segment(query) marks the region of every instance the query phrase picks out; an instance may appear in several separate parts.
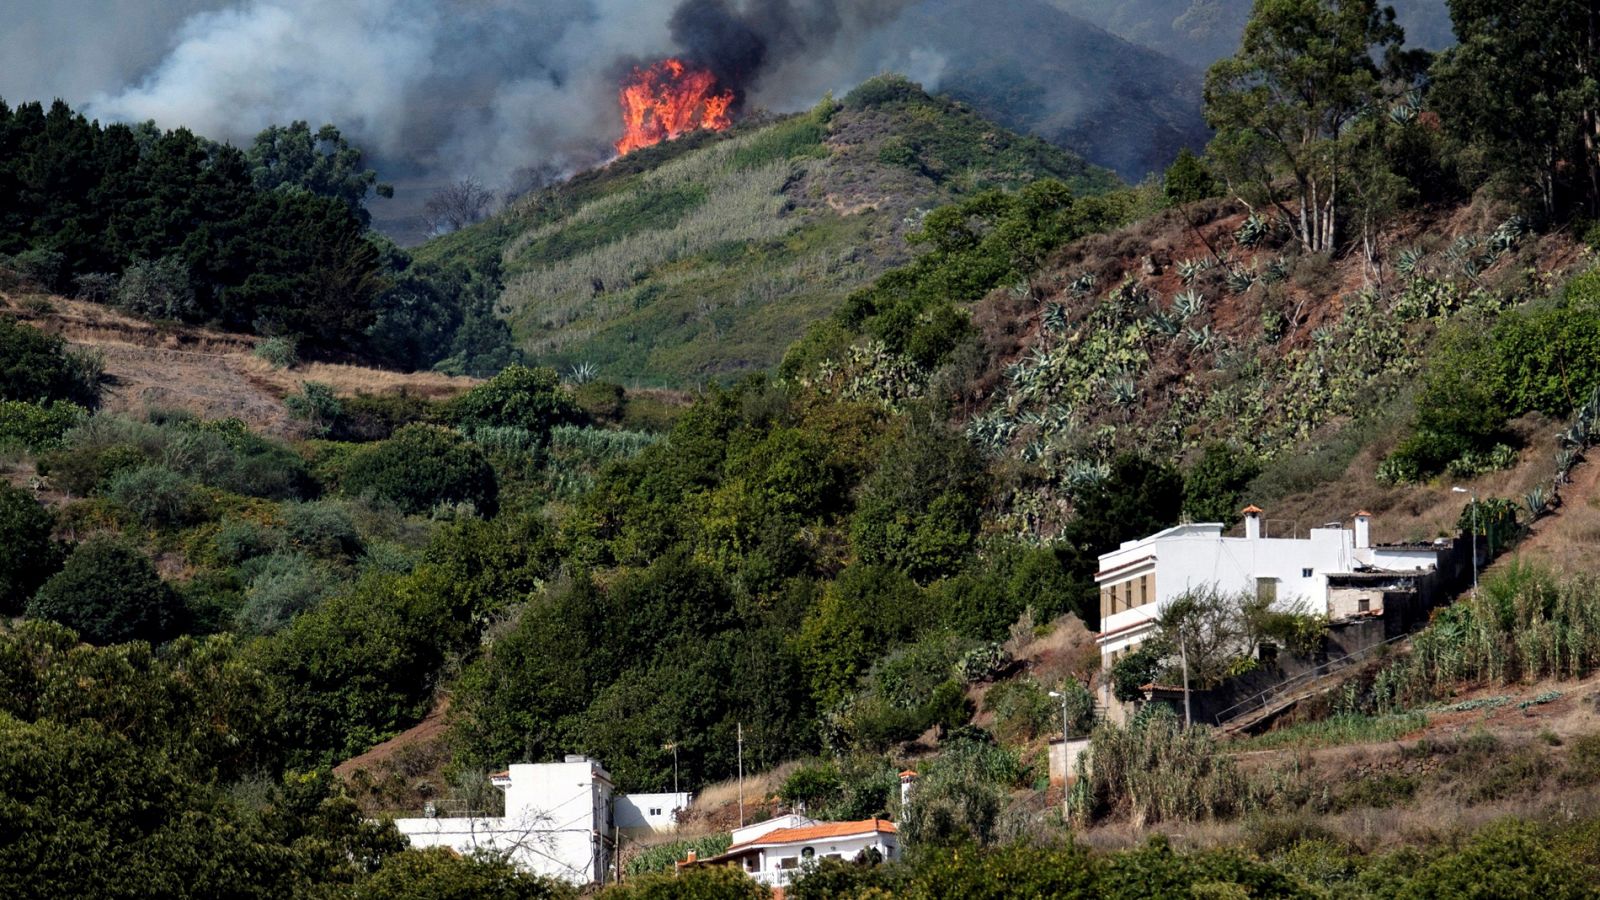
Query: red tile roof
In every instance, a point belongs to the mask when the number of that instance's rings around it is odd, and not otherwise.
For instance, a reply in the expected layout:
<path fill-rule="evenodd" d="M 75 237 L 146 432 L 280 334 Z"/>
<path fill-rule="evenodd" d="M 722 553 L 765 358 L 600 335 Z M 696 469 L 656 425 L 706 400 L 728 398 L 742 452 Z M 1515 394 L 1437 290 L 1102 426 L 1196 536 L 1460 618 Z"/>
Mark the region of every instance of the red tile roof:
<path fill-rule="evenodd" d="M 1248 514 L 1259 514 L 1265 511 L 1253 504 L 1243 509 L 1241 513 Z"/>
<path fill-rule="evenodd" d="M 875 818 L 861 821 L 826 823 L 805 827 L 776 829 L 752 840 L 730 847 L 729 853 L 745 848 L 778 844 L 799 843 L 866 834 L 881 833 L 897 833 L 897 826 L 891 821 Z"/>

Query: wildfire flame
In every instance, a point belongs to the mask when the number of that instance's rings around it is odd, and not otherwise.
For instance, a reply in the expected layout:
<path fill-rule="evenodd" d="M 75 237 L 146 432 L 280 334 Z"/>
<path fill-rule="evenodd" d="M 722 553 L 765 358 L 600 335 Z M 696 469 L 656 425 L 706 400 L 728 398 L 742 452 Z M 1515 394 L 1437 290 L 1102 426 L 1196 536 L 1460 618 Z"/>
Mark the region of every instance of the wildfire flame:
<path fill-rule="evenodd" d="M 668 58 L 646 68 L 636 68 L 631 78 L 619 91 L 624 123 L 624 134 L 615 146 L 619 155 L 659 143 L 698 129 L 723 130 L 732 124 L 730 112 L 735 96 L 731 90 L 719 90 L 715 76 L 708 70 L 690 67 L 679 59 Z"/>

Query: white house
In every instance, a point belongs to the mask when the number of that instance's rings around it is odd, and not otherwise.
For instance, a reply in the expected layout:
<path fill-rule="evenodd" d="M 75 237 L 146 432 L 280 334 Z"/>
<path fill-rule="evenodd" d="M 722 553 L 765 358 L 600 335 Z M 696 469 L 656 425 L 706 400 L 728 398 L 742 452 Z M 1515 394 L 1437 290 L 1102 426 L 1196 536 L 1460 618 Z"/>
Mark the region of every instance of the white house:
<path fill-rule="evenodd" d="M 899 855 L 897 828 L 893 822 L 877 818 L 853 822 L 818 823 L 801 816 L 783 816 L 779 825 L 761 829 L 771 823 L 760 823 L 734 832 L 734 842 L 727 852 L 700 860 L 691 852 L 689 858 L 678 863 L 679 868 L 707 865 L 735 865 L 758 882 L 770 886 L 786 886 L 804 871 L 808 864 L 825 859 L 854 860 L 867 853 L 879 860 L 897 859 Z"/>
<path fill-rule="evenodd" d="M 1105 669 L 1142 644 L 1155 630 L 1155 622 L 1164 606 L 1190 590 L 1212 587 L 1226 593 L 1252 592 L 1286 609 L 1297 602 L 1335 619 L 1382 612 L 1382 593 L 1351 590 L 1343 586 L 1330 592 L 1329 577 L 1362 573 L 1416 573 L 1437 569 L 1448 544 L 1372 545 L 1370 538 L 1370 513 L 1358 512 L 1349 528 L 1337 521 L 1310 530 L 1305 537 L 1272 537 L 1263 532 L 1262 510 L 1252 505 L 1244 510 L 1244 537 L 1223 537 L 1224 525 L 1218 523 L 1178 525 L 1142 539 L 1124 542 L 1117 550 L 1101 555 L 1095 580 L 1100 590 L 1101 631 L 1098 640 Z"/>
<path fill-rule="evenodd" d="M 555 877 L 580 885 L 605 882 L 611 854 L 612 782 L 604 767 L 584 756 L 569 756 L 561 763 L 517 764 L 491 776 L 492 783 L 505 793 L 505 816 L 496 817 L 396 819 L 394 823 L 416 848 L 444 846 L 463 854 L 481 851 L 505 854 L 514 863 L 531 872 Z"/>
<path fill-rule="evenodd" d="M 638 837 L 671 832 L 677 828 L 677 814 L 689 807 L 692 797 L 689 792 L 675 793 L 619 794 L 614 798 L 612 823 L 629 837 Z"/>

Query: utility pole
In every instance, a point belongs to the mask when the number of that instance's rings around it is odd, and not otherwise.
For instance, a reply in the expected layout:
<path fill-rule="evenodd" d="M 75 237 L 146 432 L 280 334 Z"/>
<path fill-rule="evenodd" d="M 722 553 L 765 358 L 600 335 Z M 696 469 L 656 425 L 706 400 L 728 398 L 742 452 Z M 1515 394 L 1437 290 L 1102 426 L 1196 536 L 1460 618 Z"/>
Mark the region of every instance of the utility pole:
<path fill-rule="evenodd" d="M 1067 755 L 1067 742 L 1070 736 L 1070 721 L 1068 709 L 1067 694 L 1063 687 L 1062 692 L 1050 691 L 1048 696 L 1061 699 L 1063 732 L 1062 745 L 1063 780 L 1063 805 L 1062 809 L 1064 821 L 1070 818 L 1070 791 L 1067 787 L 1067 783 L 1070 773 L 1066 771 Z"/>
<path fill-rule="evenodd" d="M 743 747 L 742 722 L 736 724 L 738 756 L 738 784 L 740 827 L 745 827 L 745 811 L 743 777 Z"/>
<path fill-rule="evenodd" d="M 1178 631 L 1180 656 L 1183 672 L 1183 683 L 1184 701 L 1185 723 L 1186 727 L 1192 727 L 1192 718 L 1190 698 L 1190 690 L 1189 669 L 1187 661 L 1186 644 L 1181 628 Z"/>

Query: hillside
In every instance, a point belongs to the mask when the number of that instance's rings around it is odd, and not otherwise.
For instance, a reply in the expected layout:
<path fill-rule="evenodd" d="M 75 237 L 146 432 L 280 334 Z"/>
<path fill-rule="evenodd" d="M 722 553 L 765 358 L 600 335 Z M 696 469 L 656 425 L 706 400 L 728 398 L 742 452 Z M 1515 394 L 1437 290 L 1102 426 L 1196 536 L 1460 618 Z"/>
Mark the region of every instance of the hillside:
<path fill-rule="evenodd" d="M 1126 40 L 1150 48 L 1200 68 L 1234 52 L 1253 5 L 1252 0 L 1141 0 L 1112 4 L 1094 0 L 1050 0 L 1054 6 L 1092 22 Z M 1392 4 L 1411 44 L 1437 50 L 1454 43 L 1449 15 L 1444 0 L 1396 0 Z"/>
<path fill-rule="evenodd" d="M 1201 149 L 1211 138 L 1201 112 L 1200 70 L 1166 50 L 1108 32 L 1080 10 L 1074 16 L 1043 0 L 994 4 L 973 0 L 933 0 L 915 5 L 900 18 L 897 41 L 939 56 L 938 91 L 967 103 L 988 119 L 1019 132 L 1035 135 L 1111 169 L 1131 184 L 1164 170 L 1182 148 Z"/>
<path fill-rule="evenodd" d="M 972 311 L 991 354 L 967 386 L 968 434 L 978 443 L 1021 464 L 1009 503 L 1011 527 L 1036 535 L 1049 535 L 1070 511 L 1068 493 L 1099 478 L 1115 453 L 1132 450 L 1175 459 L 1192 459 L 1207 445 L 1221 443 L 1245 449 L 1266 466 L 1248 492 L 1260 506 L 1305 493 L 1286 508 L 1306 526 L 1361 507 L 1421 514 L 1418 487 L 1382 485 L 1373 475 L 1404 429 L 1428 346 L 1441 327 L 1459 317 L 1487 317 L 1539 294 L 1548 280 L 1587 265 L 1589 251 L 1564 234 L 1506 237 L 1505 211 L 1470 207 L 1420 211 L 1392 226 L 1380 291 L 1367 264 L 1355 255 L 1336 260 L 1300 254 L 1263 224 L 1238 206 L 1212 201 L 1193 208 L 1170 211 L 1119 231 L 1085 238 L 1065 248 L 1035 281 L 1038 302 L 1008 290 L 994 291 Z M 1539 425 L 1528 424 L 1528 453 L 1546 456 L 1553 450 Z M 1428 536 L 1445 523 L 1435 523 L 1394 539 Z M 1211 264 L 1207 243 L 1228 263 Z"/>
<path fill-rule="evenodd" d="M 1115 177 L 1037 139 L 1022 137 L 990 124 L 957 103 L 928 96 L 905 82 L 889 79 L 870 82 L 839 103 L 827 101 L 808 114 L 738 127 L 722 135 L 704 134 L 639 152 L 525 200 L 495 218 L 418 248 L 419 262 L 499 263 L 505 286 L 498 305 L 520 344 L 536 361 L 566 370 L 589 363 L 604 377 L 642 384 L 693 384 L 773 367 L 793 337 L 835 309 L 848 293 L 912 256 L 906 237 L 928 211 L 990 187 L 1015 187 L 1043 177 L 1061 178 L 1079 192 L 1096 193 L 1112 187 Z"/>
<path fill-rule="evenodd" d="M 102 305 L 57 296 L 0 294 L 0 314 L 65 337 L 72 346 L 95 352 L 103 363 L 106 382 L 101 408 L 110 413 L 140 415 L 152 410 L 181 410 L 205 419 L 237 418 L 259 431 L 280 435 L 298 434 L 304 426 L 290 419 L 282 399 L 309 381 L 330 385 L 338 395 L 392 395 L 404 393 L 429 400 L 444 400 L 470 389 L 478 380 L 425 372 L 406 374 L 350 364 L 305 361 L 290 368 L 276 367 L 253 353 L 261 338 L 192 326 L 152 323 Z"/>

